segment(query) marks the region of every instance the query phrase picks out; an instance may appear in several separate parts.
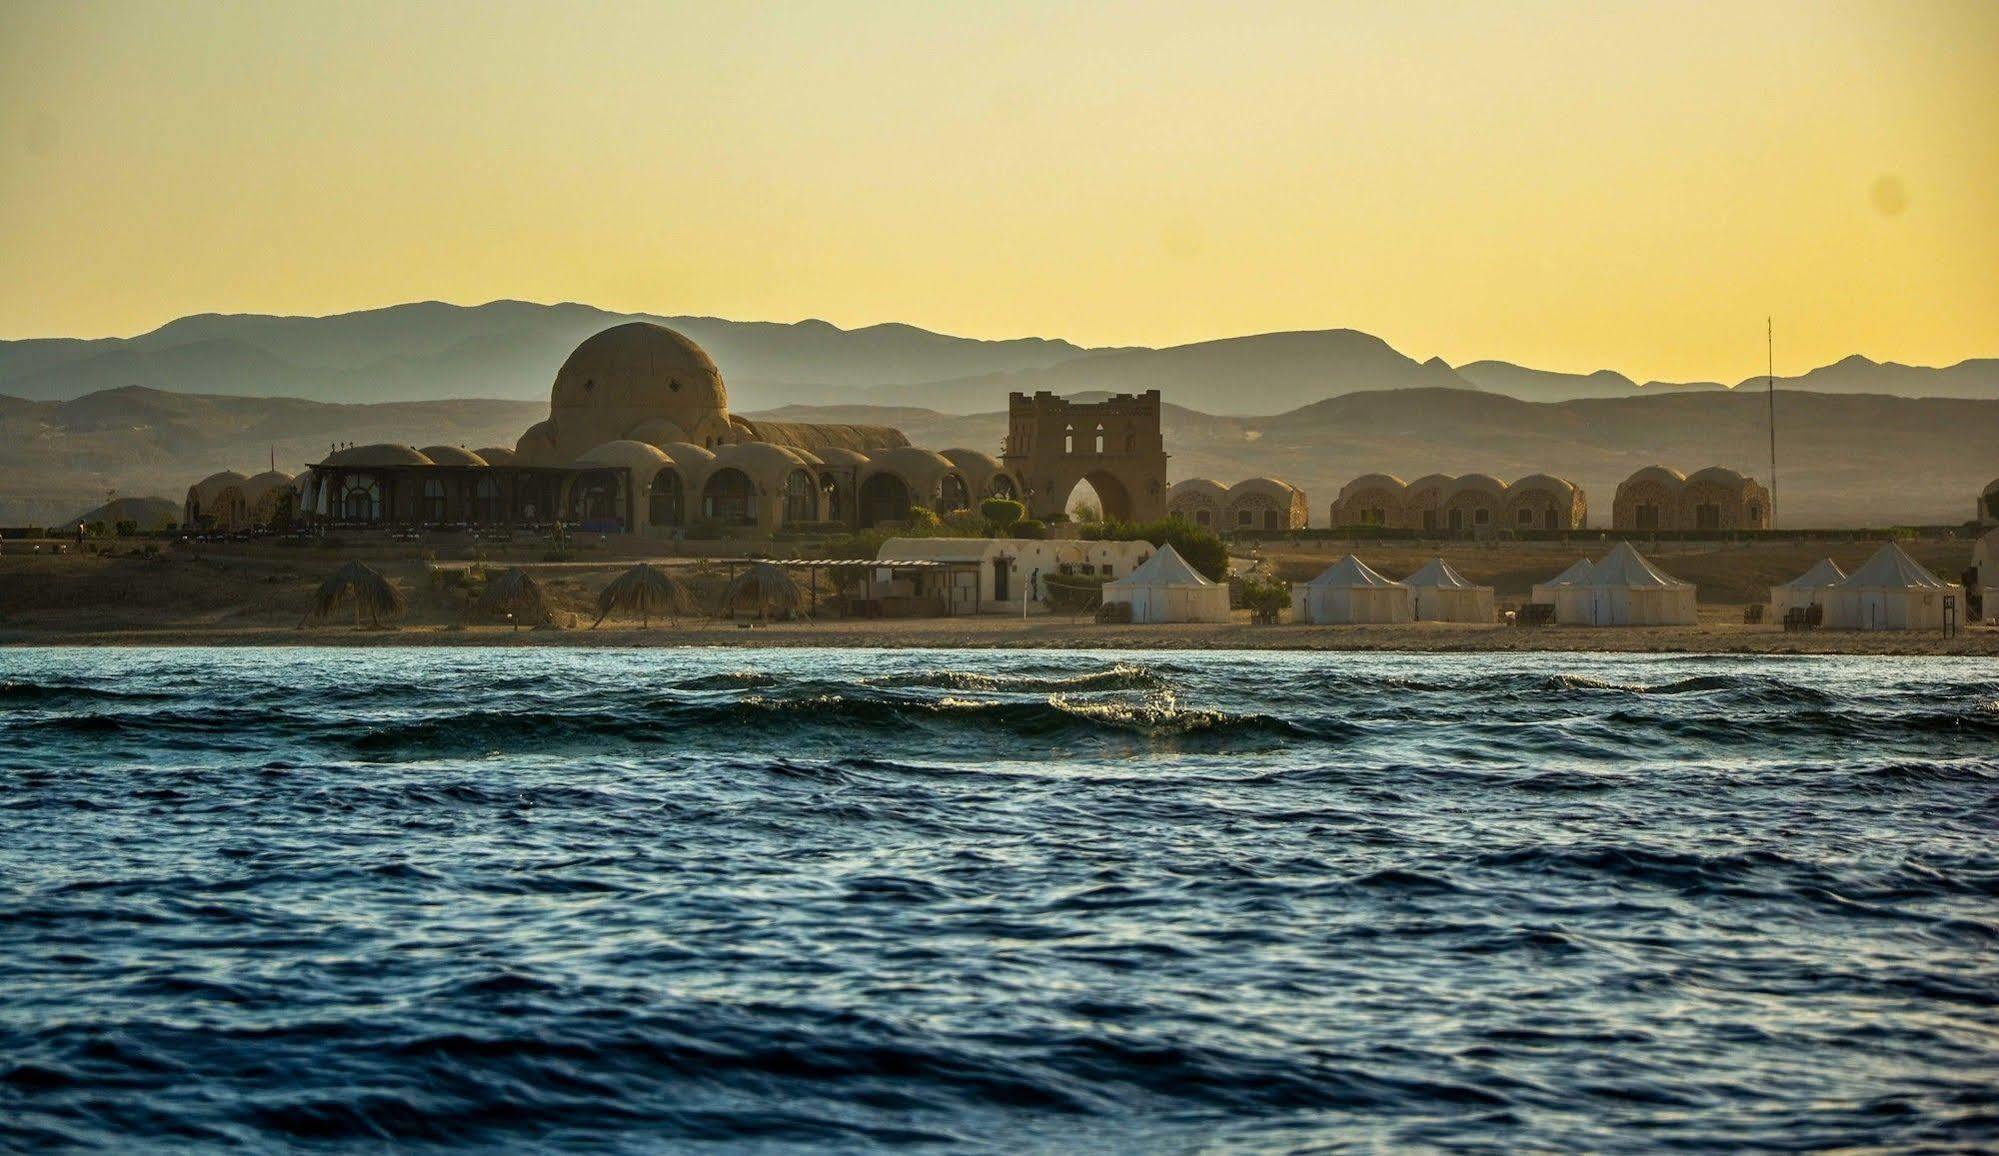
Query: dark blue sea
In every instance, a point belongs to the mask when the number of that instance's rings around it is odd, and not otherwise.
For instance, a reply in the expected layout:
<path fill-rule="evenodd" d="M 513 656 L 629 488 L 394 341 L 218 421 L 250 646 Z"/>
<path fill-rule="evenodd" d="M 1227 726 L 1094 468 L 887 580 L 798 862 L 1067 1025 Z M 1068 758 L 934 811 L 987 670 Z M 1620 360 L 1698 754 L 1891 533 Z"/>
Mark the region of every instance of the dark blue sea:
<path fill-rule="evenodd" d="M 1969 1149 L 1999 1144 L 1999 663 L 1955 660 L 1584 656 L 305 648 L 0 651 L 0 1149 L 167 1150 L 821 1151 L 928 1145 L 996 1151 Z"/>

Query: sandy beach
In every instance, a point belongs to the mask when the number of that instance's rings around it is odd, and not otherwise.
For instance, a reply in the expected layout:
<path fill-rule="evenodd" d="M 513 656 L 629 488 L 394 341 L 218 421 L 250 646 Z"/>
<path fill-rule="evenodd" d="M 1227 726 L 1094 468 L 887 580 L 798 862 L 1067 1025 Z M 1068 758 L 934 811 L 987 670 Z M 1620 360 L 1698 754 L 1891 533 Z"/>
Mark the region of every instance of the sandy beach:
<path fill-rule="evenodd" d="M 409 604 L 404 620 L 392 628 L 356 630 L 347 618 L 299 625 L 311 590 L 339 560 L 319 553 L 264 551 L 0 557 L 0 646 L 269 646 L 858 647 L 1000 649 L 1413 651 L 1428 652 L 1540 651 L 1669 653 L 1947 655 L 1999 658 L 1999 628 L 1972 624 L 1953 637 L 1917 632 L 1786 632 L 1774 624 L 1744 624 L 1742 602 L 1703 602 L 1696 626 L 1603 628 L 1418 623 L 1368 626 L 1254 625 L 1242 611 L 1228 624 L 1100 625 L 1085 617 L 1045 614 L 880 620 L 834 618 L 748 624 L 703 617 L 639 626 L 614 619 L 589 630 L 595 593 L 625 562 L 535 569 L 557 611 L 558 628 L 522 629 L 478 621 L 459 594 L 437 583 L 424 559 L 373 558 L 406 592 Z M 1786 546 L 1719 557 L 1683 555 L 1672 560 L 1701 574 L 1703 588 L 1735 593 L 1799 563 L 1808 549 Z M 1451 559 L 1471 576 L 1498 585 L 1502 607 L 1522 600 L 1525 583 L 1556 567 L 1562 555 L 1543 549 L 1502 551 L 1473 547 Z M 1281 556 L 1271 560 L 1289 578 L 1324 561 Z M 1418 550 L 1387 559 L 1406 568 L 1415 565 Z"/>

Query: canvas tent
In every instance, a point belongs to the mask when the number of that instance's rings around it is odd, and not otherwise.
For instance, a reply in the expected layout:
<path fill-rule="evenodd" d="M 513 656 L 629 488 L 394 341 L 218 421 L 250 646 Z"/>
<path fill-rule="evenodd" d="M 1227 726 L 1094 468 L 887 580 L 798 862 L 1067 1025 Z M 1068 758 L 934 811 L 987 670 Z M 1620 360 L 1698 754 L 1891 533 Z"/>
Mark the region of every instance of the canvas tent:
<path fill-rule="evenodd" d="M 1976 581 L 1983 593 L 1982 615 L 1986 620 L 1999 620 L 1999 528 L 1986 533 L 1974 546 L 1973 563 L 1976 573 Z"/>
<path fill-rule="evenodd" d="M 1440 557 L 1436 557 L 1402 581 L 1413 590 L 1413 618 L 1423 621 L 1471 622 L 1490 623 L 1495 620 L 1493 588 L 1472 584 Z"/>
<path fill-rule="evenodd" d="M 1827 591 L 1823 624 L 1826 628 L 1864 630 L 1941 630 L 1944 625 L 1944 598 L 1956 596 L 1959 616 L 1965 609 L 1959 588 L 1936 577 L 1912 558 L 1894 542 L 1885 543 L 1865 564 Z"/>
<path fill-rule="evenodd" d="M 1821 560 L 1798 578 L 1772 587 L 1770 601 L 1773 617 L 1781 620 L 1787 611 L 1794 607 L 1809 607 L 1814 604 L 1823 604 L 1826 592 L 1847 576 L 1829 557 Z"/>
<path fill-rule="evenodd" d="M 1413 591 L 1409 586 L 1386 578 L 1349 553 L 1308 583 L 1294 583 L 1292 589 L 1293 621 L 1320 624 L 1354 624 L 1410 622 L 1414 617 Z"/>
<path fill-rule="evenodd" d="M 1627 542 L 1621 542 L 1582 577 L 1555 590 L 1556 620 L 1560 624 L 1608 626 L 1641 625 L 1691 625 L 1697 622 L 1695 585 L 1660 572 Z"/>
<path fill-rule="evenodd" d="M 1133 623 L 1228 622 L 1230 617 L 1229 587 L 1202 576 L 1169 544 L 1161 547 L 1151 559 L 1125 577 L 1105 584 L 1102 589 L 1103 604 L 1129 603 Z"/>
<path fill-rule="evenodd" d="M 1546 582 L 1535 584 L 1532 588 L 1529 601 L 1536 604 L 1554 604 L 1556 590 L 1586 576 L 1593 565 L 1587 558 L 1581 558 L 1554 578 Z"/>

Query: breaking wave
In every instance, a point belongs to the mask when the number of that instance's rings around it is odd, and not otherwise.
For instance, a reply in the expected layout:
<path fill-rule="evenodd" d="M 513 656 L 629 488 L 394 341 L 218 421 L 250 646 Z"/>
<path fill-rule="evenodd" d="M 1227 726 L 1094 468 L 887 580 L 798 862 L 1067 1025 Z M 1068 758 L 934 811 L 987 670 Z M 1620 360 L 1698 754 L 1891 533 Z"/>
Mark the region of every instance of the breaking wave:
<path fill-rule="evenodd" d="M 366 663 L 318 647 L 294 651 L 0 651 L 0 1148 L 864 1149 L 916 1145 L 1031 1150 L 1428 1148 L 1561 1149 L 1984 1148 L 1999 1142 L 1990 1078 L 1999 892 L 1999 679 L 1988 665 L 1931 660 L 1146 653 L 1142 658 L 1036 652 L 368 650 Z"/>

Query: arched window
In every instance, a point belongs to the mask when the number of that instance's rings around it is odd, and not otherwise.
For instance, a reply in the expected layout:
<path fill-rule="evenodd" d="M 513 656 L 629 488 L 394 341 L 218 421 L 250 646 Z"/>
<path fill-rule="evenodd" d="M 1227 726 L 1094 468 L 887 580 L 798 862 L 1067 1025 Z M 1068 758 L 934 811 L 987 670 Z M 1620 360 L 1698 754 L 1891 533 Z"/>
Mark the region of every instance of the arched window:
<path fill-rule="evenodd" d="M 948 473 L 942 478 L 940 492 L 940 510 L 947 512 L 968 509 L 970 505 L 969 490 L 963 478 L 955 473 Z"/>
<path fill-rule="evenodd" d="M 437 524 L 445 521 L 447 507 L 444 482 L 438 478 L 427 477 L 423 480 L 421 518 L 426 523 Z"/>
<path fill-rule="evenodd" d="M 819 478 L 825 521 L 843 521 L 845 516 L 841 495 L 836 479 L 829 473 L 822 473 Z"/>
<path fill-rule="evenodd" d="M 1105 453 L 1106 443 L 1106 438 L 1104 427 L 1099 423 L 1096 427 L 1094 433 L 1094 452 L 1099 455 Z"/>
<path fill-rule="evenodd" d="M 1064 442 L 1064 455 L 1072 455 L 1075 453 L 1075 435 L 1073 426 L 1065 427 Z"/>
<path fill-rule="evenodd" d="M 1265 528 L 1269 530 L 1277 530 L 1283 528 L 1280 519 L 1280 512 L 1274 509 L 1265 510 Z"/>
<path fill-rule="evenodd" d="M 1195 523 L 1200 526 L 1204 527 L 1210 525 L 1212 520 L 1212 511 L 1207 508 L 1203 507 L 1195 510 Z"/>
<path fill-rule="evenodd" d="M 878 473 L 871 476 L 862 484 L 859 495 L 860 528 L 870 528 L 884 521 L 904 521 L 909 517 L 911 506 L 911 495 L 908 487 L 899 476 L 888 473 Z"/>
<path fill-rule="evenodd" d="M 354 475 L 347 478 L 342 492 L 339 513 L 344 520 L 352 522 L 374 522 L 381 519 L 381 498 L 379 485 L 372 477 L 365 475 Z"/>
<path fill-rule="evenodd" d="M 750 526 L 756 524 L 756 495 L 754 486 L 748 476 L 735 468 L 722 468 L 713 474 L 704 487 L 702 498 L 702 516 L 730 526 Z"/>
<path fill-rule="evenodd" d="M 1254 511 L 1246 508 L 1238 511 L 1238 524 L 1244 528 L 1253 527 L 1254 521 Z"/>
<path fill-rule="evenodd" d="M 994 474 L 988 488 L 989 496 L 997 498 L 1017 499 L 1017 488 L 1012 478 L 1004 473 Z"/>
<path fill-rule="evenodd" d="M 496 524 L 503 520 L 503 511 L 499 483 L 492 476 L 482 476 L 476 481 L 473 492 L 473 516 L 476 521 L 485 524 Z"/>
<path fill-rule="evenodd" d="M 784 522 L 789 523 L 811 522 L 817 520 L 817 492 L 815 483 L 810 473 L 804 470 L 793 470 L 787 476 L 784 489 Z"/>
<path fill-rule="evenodd" d="M 682 523 L 684 508 L 684 492 L 681 480 L 676 470 L 671 467 L 664 467 L 655 474 L 650 490 L 648 516 L 650 524 L 657 526 L 676 526 Z"/>

